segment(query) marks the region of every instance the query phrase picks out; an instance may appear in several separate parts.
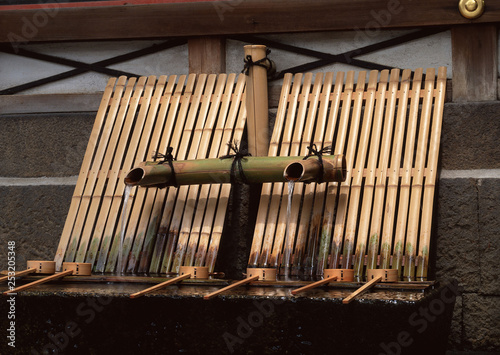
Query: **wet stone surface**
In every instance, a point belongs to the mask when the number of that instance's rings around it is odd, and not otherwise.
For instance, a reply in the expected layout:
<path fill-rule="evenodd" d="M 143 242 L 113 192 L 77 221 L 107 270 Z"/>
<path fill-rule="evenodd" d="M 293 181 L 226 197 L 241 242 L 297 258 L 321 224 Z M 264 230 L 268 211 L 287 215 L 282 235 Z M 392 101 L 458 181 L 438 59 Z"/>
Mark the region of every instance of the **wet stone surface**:
<path fill-rule="evenodd" d="M 51 352 L 74 354 L 168 354 L 173 353 L 202 354 L 323 354 L 327 353 L 356 354 L 388 353 L 403 349 L 405 354 L 430 353 L 444 353 L 451 319 L 453 287 L 445 285 L 424 292 L 418 291 L 376 290 L 366 293 L 346 306 L 341 301 L 355 289 L 323 287 L 307 291 L 297 296 L 291 296 L 292 287 L 243 286 L 205 301 L 203 296 L 223 287 L 199 284 L 170 286 L 136 299 L 129 299 L 130 294 L 146 288 L 151 284 L 131 283 L 102 283 L 98 284 L 57 282 L 38 286 L 34 289 L 23 291 L 16 296 L 16 350 L 19 354 Z M 1 302 L 0 312 L 6 313 L 6 302 Z M 2 354 L 9 350 L 3 343 L 0 348 Z M 3 316 L 2 327 L 6 326 Z"/>

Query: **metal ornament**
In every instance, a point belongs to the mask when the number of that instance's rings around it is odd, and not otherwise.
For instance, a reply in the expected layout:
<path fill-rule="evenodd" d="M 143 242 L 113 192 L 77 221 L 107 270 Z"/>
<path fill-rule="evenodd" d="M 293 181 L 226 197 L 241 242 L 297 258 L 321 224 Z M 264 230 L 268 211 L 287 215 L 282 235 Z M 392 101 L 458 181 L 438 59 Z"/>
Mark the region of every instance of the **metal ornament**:
<path fill-rule="evenodd" d="M 484 4 L 484 0 L 460 0 L 459 3 L 458 7 L 460 12 L 462 16 L 468 19 L 477 19 L 483 14 L 485 5 Z"/>

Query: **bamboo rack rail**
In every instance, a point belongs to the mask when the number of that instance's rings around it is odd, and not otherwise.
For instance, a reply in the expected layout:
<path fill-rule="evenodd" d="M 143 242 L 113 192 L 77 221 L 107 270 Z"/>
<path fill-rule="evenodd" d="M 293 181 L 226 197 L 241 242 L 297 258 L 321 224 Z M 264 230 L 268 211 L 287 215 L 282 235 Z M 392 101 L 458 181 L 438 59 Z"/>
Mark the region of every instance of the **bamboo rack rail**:
<path fill-rule="evenodd" d="M 365 281 L 367 269 L 397 269 L 402 281 L 427 281 L 432 213 L 446 81 L 446 68 L 431 69 L 402 70 L 359 72 L 356 81 L 354 72 L 349 72 L 285 75 L 277 113 L 276 121 L 269 148 L 269 156 L 285 156 L 308 153 L 303 149 L 314 144 L 319 148 L 332 146 L 331 154 L 344 154 L 347 167 L 346 182 L 312 183 L 304 187 L 298 185 L 294 188 L 289 221 L 286 217 L 288 195 L 282 183 L 264 184 L 257 219 L 248 267 L 281 266 L 280 275 L 285 269 L 293 275 L 308 279 L 312 276 L 322 277 L 324 269 L 353 269 L 357 281 Z"/>
<path fill-rule="evenodd" d="M 131 189 L 127 207 L 123 212 L 124 222 L 120 218 L 124 203 L 125 186 L 124 179 L 127 172 L 141 162 L 151 160 L 155 153 L 167 154 L 167 148 L 171 147 L 175 159 L 215 158 L 229 153 L 228 142 L 241 141 L 246 122 L 245 91 L 246 75 L 227 74 L 191 75 L 130 78 L 123 77 L 110 79 L 103 95 L 85 154 L 67 218 L 55 257 L 56 269 L 60 270 L 63 262 L 85 262 L 93 264 L 93 272 L 148 273 L 176 273 L 180 265 L 208 266 L 213 273 L 232 184 L 221 184 L 172 187 L 165 189 Z M 122 230 L 123 229 L 122 269 L 118 270 Z"/>

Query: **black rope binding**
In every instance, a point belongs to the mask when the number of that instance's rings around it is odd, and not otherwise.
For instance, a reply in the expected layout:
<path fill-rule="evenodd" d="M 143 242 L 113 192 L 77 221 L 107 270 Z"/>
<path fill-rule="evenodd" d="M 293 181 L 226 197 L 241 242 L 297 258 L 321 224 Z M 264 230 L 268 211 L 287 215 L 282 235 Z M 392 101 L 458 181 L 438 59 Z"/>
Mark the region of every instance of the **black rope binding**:
<path fill-rule="evenodd" d="M 249 183 L 244 173 L 241 161 L 244 157 L 252 155 L 245 149 L 240 149 L 242 148 L 237 146 L 237 141 L 226 143 L 229 147 L 235 154 L 230 154 L 219 157 L 220 160 L 225 159 L 232 158 L 233 160 L 231 166 L 230 174 L 230 178 L 231 184 L 241 183 L 248 184 Z M 237 175 L 236 168 L 239 170 Z"/>
<path fill-rule="evenodd" d="M 332 147 L 332 146 L 323 147 L 321 150 L 318 150 L 316 144 L 313 143 L 312 146 L 306 146 L 309 151 L 308 155 L 303 158 L 303 160 L 307 160 L 308 158 L 313 156 L 317 156 L 320 164 L 320 178 L 315 182 L 319 183 L 323 182 L 324 169 L 323 160 L 322 156 L 327 153 L 331 153 Z"/>
<path fill-rule="evenodd" d="M 272 65 L 270 61 L 267 57 L 270 53 L 271 52 L 269 48 L 266 51 L 266 57 L 265 57 L 254 62 L 251 55 L 247 55 L 244 60 L 244 68 L 241 72 L 248 76 L 249 74 L 249 69 L 253 66 L 259 66 L 264 68 L 268 71 L 272 66 Z M 268 61 L 268 65 L 264 64 L 267 60 Z"/>
<path fill-rule="evenodd" d="M 155 162 L 160 158 L 163 159 L 158 161 L 159 164 L 162 164 L 166 162 L 170 167 L 172 172 L 171 177 L 172 184 L 174 187 L 178 187 L 177 181 L 176 180 L 176 176 L 173 164 L 173 161 L 176 160 L 173 156 L 172 151 L 173 153 L 173 148 L 169 146 L 167 149 L 167 153 L 163 154 L 159 152 L 155 152 L 152 157 Z"/>

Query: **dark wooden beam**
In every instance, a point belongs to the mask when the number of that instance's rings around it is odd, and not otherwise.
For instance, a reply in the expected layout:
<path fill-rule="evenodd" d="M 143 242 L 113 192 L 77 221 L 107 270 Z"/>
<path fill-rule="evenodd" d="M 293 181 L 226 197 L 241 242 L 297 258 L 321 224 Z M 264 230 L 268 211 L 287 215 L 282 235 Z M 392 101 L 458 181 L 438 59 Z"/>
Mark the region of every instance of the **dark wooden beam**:
<path fill-rule="evenodd" d="M 189 72 L 198 74 L 202 73 L 209 74 L 216 74 L 225 72 L 226 64 L 226 42 L 224 38 L 218 37 L 200 37 L 190 38 L 188 41 L 189 63 Z"/>
<path fill-rule="evenodd" d="M 419 27 L 423 26 L 494 22 L 500 22 L 500 1 L 487 1 L 484 14 L 473 22 L 461 16 L 458 10 L 458 1 L 454 0 L 307 0 L 233 0 L 231 1 L 217 1 L 183 2 L 143 5 L 129 5 L 90 7 L 63 7 L 63 4 L 41 5 L 42 7 L 23 10 L 3 10 L 0 5 L 0 42 L 13 44 L 43 41 L 60 41 L 121 39 L 238 34 L 248 34 L 340 30 L 355 30 L 368 37 L 372 36 L 382 28 Z"/>
<path fill-rule="evenodd" d="M 467 26 L 456 26 L 452 28 L 452 47 L 453 87 L 453 101 L 488 101 L 497 99 L 498 83 L 498 30 L 496 25 L 469 25 Z"/>

